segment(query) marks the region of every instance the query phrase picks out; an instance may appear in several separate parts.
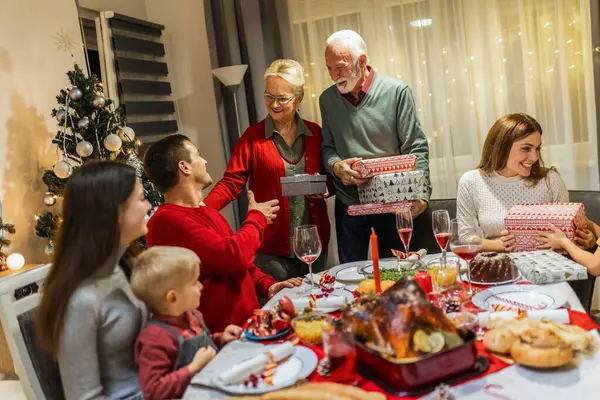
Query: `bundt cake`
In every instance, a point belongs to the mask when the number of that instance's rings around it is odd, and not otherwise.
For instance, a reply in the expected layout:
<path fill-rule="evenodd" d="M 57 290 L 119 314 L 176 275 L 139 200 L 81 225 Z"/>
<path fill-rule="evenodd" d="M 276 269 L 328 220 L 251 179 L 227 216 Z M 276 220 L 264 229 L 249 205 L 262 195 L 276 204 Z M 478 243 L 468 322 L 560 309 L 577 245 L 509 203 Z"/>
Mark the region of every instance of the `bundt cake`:
<path fill-rule="evenodd" d="M 470 276 L 472 282 L 480 282 L 491 283 L 508 281 L 517 277 L 517 269 L 509 256 L 505 254 L 494 252 L 484 252 L 479 254 L 470 262 L 471 278 Z"/>

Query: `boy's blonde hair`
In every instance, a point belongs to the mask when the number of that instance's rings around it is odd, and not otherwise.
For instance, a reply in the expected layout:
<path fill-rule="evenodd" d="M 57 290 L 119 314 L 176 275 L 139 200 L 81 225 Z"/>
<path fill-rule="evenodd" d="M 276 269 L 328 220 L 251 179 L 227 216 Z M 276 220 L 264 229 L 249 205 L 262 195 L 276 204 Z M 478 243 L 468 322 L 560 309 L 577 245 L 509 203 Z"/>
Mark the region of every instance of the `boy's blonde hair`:
<path fill-rule="evenodd" d="M 167 293 L 171 290 L 181 290 L 186 283 L 197 281 L 201 262 L 198 256 L 191 250 L 179 247 L 155 246 L 143 252 L 136 258 L 131 277 L 131 286 L 135 295 L 152 309 L 161 308 L 165 303 Z"/>
<path fill-rule="evenodd" d="M 300 103 L 302 101 L 304 94 L 305 79 L 302 65 L 296 61 L 291 59 L 277 59 L 271 63 L 264 73 L 265 82 L 269 76 L 279 76 L 293 85 L 294 85 L 294 94 Z"/>

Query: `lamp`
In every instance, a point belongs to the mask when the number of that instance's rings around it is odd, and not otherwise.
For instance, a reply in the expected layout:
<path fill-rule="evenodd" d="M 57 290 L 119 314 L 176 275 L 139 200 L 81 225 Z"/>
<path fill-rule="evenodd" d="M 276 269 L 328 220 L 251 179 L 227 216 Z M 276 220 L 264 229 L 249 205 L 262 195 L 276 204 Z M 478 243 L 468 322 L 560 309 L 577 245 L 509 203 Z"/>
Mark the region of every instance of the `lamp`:
<path fill-rule="evenodd" d="M 238 136 L 241 136 L 241 128 L 238 109 L 237 97 L 236 93 L 242 81 L 248 66 L 244 64 L 242 65 L 235 65 L 213 69 L 212 71 L 214 76 L 233 94 L 236 119 L 238 130 Z"/>

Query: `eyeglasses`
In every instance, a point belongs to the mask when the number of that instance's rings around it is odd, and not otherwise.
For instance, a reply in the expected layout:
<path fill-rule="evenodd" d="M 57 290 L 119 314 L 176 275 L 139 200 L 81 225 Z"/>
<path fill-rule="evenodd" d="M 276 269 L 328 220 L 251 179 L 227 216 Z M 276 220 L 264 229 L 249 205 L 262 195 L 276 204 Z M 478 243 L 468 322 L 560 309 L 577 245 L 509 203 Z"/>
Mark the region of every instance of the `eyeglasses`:
<path fill-rule="evenodd" d="M 276 101 L 281 105 L 285 105 L 287 104 L 295 98 L 295 96 L 274 96 L 266 92 L 264 93 L 263 94 L 264 100 L 269 104 L 270 104 Z"/>

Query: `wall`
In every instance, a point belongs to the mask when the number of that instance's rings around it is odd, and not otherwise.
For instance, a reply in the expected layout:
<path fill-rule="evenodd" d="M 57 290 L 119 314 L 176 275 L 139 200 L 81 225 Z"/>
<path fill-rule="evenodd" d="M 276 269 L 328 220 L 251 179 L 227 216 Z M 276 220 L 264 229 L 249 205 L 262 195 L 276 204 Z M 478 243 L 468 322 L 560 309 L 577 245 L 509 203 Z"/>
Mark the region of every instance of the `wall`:
<path fill-rule="evenodd" d="M 145 0 L 78 0 L 79 5 L 80 7 L 98 11 L 113 11 L 117 13 L 145 20 L 147 19 L 145 4 Z"/>
<path fill-rule="evenodd" d="M 208 162 L 208 171 L 215 180 L 221 178 L 226 167 L 226 163 L 216 104 L 205 19 L 203 2 L 196 0 L 178 0 L 176 7 L 164 0 L 145 0 L 148 21 L 165 25 L 164 38 L 173 92 L 173 98 L 176 103 L 180 121 L 180 132 L 188 136 L 198 147 Z M 233 227 L 233 214 L 231 204 L 221 212 Z"/>
<path fill-rule="evenodd" d="M 48 210 L 42 201 L 45 190 L 41 177 L 45 169 L 51 168 L 56 159 L 56 154 L 51 142 L 57 128 L 56 120 L 50 116 L 51 109 L 56 106 L 55 97 L 59 90 L 69 82 L 65 73 L 74 66 L 70 54 L 57 51 L 54 36 L 62 30 L 69 35 L 73 41 L 81 42 L 76 7 L 73 0 L 38 1 L 34 0 L 3 0 L 0 15 L 0 104 L 0 197 L 3 203 L 3 214 L 5 221 L 16 224 L 17 234 L 9 237 L 14 240 L 8 251 L 18 251 L 24 255 L 27 263 L 39 263 L 50 259 L 42 252 L 47 242 L 34 234 L 35 221 L 34 214 Z M 73 51 L 81 66 L 85 64 L 80 47 Z"/>

